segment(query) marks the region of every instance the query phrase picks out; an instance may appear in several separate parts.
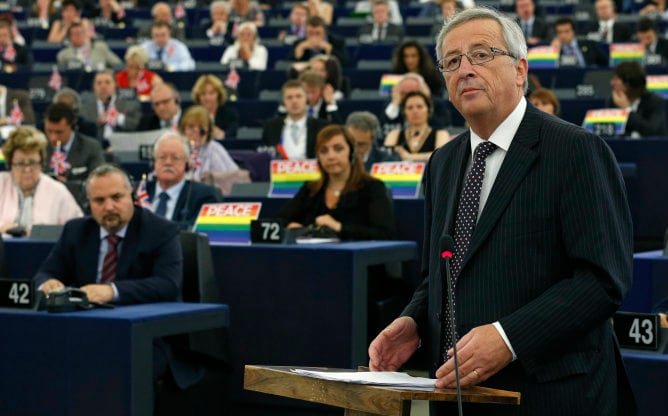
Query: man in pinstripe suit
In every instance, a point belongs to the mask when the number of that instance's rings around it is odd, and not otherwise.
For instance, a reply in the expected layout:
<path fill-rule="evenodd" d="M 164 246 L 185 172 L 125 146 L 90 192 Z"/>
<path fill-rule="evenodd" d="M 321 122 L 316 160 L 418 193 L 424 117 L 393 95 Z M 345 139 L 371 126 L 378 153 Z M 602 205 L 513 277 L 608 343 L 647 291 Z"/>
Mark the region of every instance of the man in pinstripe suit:
<path fill-rule="evenodd" d="M 477 221 L 456 278 L 455 315 L 461 387 L 479 385 L 521 392 L 521 406 L 470 405 L 465 414 L 562 415 L 633 415 L 634 403 L 609 318 L 614 314 L 632 283 L 632 225 L 622 177 L 611 151 L 601 139 L 579 128 L 540 112 L 525 100 L 528 67 L 526 45 L 517 24 L 489 9 L 475 8 L 460 13 L 444 26 L 437 40 L 437 52 L 451 101 L 468 122 L 471 130 L 435 151 L 425 172 L 425 240 L 423 260 L 425 279 L 402 314 L 375 339 L 369 348 L 371 370 L 395 370 L 405 363 L 422 342 L 429 350 L 438 387 L 455 388 L 454 360 L 442 361 L 446 351 L 440 345 L 442 302 L 447 302 L 439 259 L 439 241 L 444 234 L 454 235 L 458 203 L 475 146 L 489 141 L 497 146 L 486 160 Z M 457 414 L 447 405 L 433 405 L 432 414 Z"/>

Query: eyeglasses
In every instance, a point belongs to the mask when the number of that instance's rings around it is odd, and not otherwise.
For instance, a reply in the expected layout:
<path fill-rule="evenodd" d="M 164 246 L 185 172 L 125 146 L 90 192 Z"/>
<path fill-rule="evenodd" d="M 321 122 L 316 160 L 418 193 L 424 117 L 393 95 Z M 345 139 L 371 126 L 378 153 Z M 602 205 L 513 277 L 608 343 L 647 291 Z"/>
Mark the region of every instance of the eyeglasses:
<path fill-rule="evenodd" d="M 28 168 L 29 169 L 33 169 L 42 165 L 40 161 L 30 161 L 22 162 L 24 161 L 21 162 L 15 162 L 11 164 L 12 169 L 13 168 L 22 169 Z"/>
<path fill-rule="evenodd" d="M 489 47 L 480 47 L 461 54 L 451 54 L 444 57 L 437 61 L 437 66 L 440 72 L 451 72 L 459 69 L 462 61 L 462 57 L 466 56 L 471 65 L 480 65 L 492 61 L 496 55 L 503 55 L 508 56 L 514 59 L 518 58 L 508 51 L 504 51 L 494 47 Z"/>

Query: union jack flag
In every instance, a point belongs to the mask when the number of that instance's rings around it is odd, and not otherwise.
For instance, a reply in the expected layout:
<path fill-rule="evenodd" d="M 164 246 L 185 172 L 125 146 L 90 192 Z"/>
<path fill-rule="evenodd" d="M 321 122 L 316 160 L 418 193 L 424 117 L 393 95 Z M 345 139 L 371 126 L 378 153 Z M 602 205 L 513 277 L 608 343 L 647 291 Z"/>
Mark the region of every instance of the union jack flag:
<path fill-rule="evenodd" d="M 186 16 L 186 12 L 184 7 L 182 3 L 178 3 L 175 7 L 174 13 L 174 17 L 175 17 L 178 19 L 182 19 Z"/>
<path fill-rule="evenodd" d="M 106 123 L 107 125 L 115 127 L 116 126 L 118 122 L 118 118 L 119 114 L 113 102 L 109 104 L 106 115 Z"/>
<path fill-rule="evenodd" d="M 125 10 L 124 10 L 123 6 L 119 5 L 119 7 L 116 13 L 118 19 L 122 19 L 125 18 L 126 14 Z"/>
<path fill-rule="evenodd" d="M 149 199 L 149 195 L 146 188 L 146 174 L 142 174 L 142 179 L 138 185 L 136 190 L 136 194 L 137 198 L 136 205 L 144 208 L 151 209 L 152 205 Z"/>
<path fill-rule="evenodd" d="M 229 73 L 228 74 L 225 81 L 225 86 L 226 86 L 231 89 L 236 90 L 240 81 L 241 81 L 240 77 L 234 66 L 232 66 Z"/>
<path fill-rule="evenodd" d="M 20 126 L 24 120 L 24 115 L 19 105 L 17 100 L 13 100 L 13 104 L 12 109 L 10 113 L 10 124 L 16 126 Z"/>
<path fill-rule="evenodd" d="M 8 62 L 14 62 L 16 57 L 16 50 L 13 45 L 10 45 L 4 50 L 3 55 L 3 59 Z"/>
<path fill-rule="evenodd" d="M 49 80 L 48 85 L 51 88 L 56 91 L 60 90 L 62 86 L 62 78 L 57 68 L 54 64 L 52 73 Z"/>
<path fill-rule="evenodd" d="M 191 147 L 194 149 L 191 153 L 190 158 L 188 163 L 191 174 L 191 180 L 199 181 L 200 179 L 201 169 L 202 165 L 198 149 L 195 147 L 193 142 L 191 142 Z"/>
<path fill-rule="evenodd" d="M 53 170 L 53 174 L 56 176 L 61 176 L 65 174 L 71 167 L 70 163 L 66 161 L 66 154 L 62 150 L 60 141 L 58 141 L 56 148 L 53 153 L 50 162 L 50 166 Z"/>

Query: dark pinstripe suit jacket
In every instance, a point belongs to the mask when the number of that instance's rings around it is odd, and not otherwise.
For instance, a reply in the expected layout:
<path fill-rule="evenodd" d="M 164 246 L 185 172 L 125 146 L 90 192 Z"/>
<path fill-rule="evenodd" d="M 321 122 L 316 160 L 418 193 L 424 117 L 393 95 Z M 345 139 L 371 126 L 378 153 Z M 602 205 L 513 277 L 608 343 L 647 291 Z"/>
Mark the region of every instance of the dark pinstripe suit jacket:
<path fill-rule="evenodd" d="M 482 385 L 522 392 L 521 408 L 507 407 L 492 410 L 475 407 L 483 414 L 496 414 L 557 415 L 614 415 L 617 401 L 617 367 L 615 358 L 620 357 L 609 320 L 632 283 L 632 225 L 622 178 L 615 159 L 605 142 L 580 128 L 543 113 L 528 103 L 527 111 L 506 155 L 473 235 L 456 288 L 456 312 L 458 333 L 461 337 L 474 327 L 500 321 L 518 358 Z M 438 318 L 442 297 L 438 245 L 442 233 L 454 235 L 454 220 L 467 162 L 470 157 L 470 134 L 466 132 L 434 153 L 425 172 L 425 238 L 423 268 L 427 276 L 403 314 L 415 318 L 423 338 L 433 334 L 428 342 L 434 368 L 442 364 L 437 361 L 440 325 Z M 626 378 L 622 367 L 620 377 L 626 387 Z"/>

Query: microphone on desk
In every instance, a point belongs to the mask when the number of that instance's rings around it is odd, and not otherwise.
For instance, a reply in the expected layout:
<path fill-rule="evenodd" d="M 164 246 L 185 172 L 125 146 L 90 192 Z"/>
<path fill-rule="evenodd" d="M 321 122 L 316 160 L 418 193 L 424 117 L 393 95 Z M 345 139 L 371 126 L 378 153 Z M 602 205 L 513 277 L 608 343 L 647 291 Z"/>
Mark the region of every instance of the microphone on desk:
<path fill-rule="evenodd" d="M 458 411 L 459 416 L 463 416 L 460 379 L 455 324 L 454 295 L 454 290 L 452 278 L 450 261 L 453 255 L 454 241 L 452 237 L 448 234 L 441 236 L 439 243 L 440 264 L 443 275 L 443 280 L 442 287 L 447 293 L 449 322 L 451 329 L 452 339 L 450 340 L 453 346 L 454 370 L 455 370 Z M 441 338 L 441 346 L 446 345 L 446 340 Z M 443 338 L 443 330 L 441 336 Z"/>

